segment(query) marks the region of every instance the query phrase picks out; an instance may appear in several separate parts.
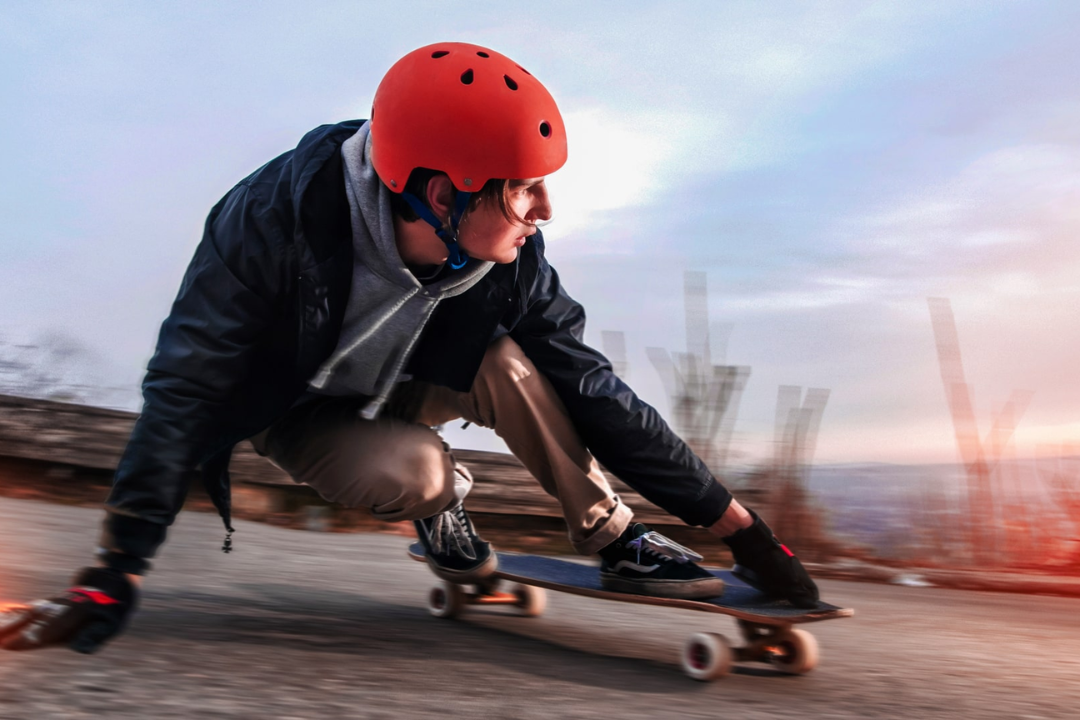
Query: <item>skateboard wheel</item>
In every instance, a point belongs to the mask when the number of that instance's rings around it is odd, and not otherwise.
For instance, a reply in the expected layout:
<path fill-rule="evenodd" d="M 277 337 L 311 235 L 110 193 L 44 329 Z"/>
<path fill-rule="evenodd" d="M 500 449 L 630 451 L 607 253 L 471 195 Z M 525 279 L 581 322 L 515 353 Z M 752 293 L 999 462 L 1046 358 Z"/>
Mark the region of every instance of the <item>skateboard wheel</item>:
<path fill-rule="evenodd" d="M 799 675 L 807 673 L 816 667 L 819 657 L 818 643 L 812 634 L 802 629 L 790 628 L 779 633 L 767 643 L 771 651 L 770 662 L 781 671 L 788 674 Z"/>
<path fill-rule="evenodd" d="M 703 632 L 691 635 L 684 644 L 681 659 L 681 665 L 684 672 L 693 679 L 704 682 L 721 678 L 730 673 L 734 660 L 732 649 L 727 639 L 722 634 Z"/>
<path fill-rule="evenodd" d="M 442 581 L 432 587 L 428 595 L 428 609 L 433 616 L 441 618 L 453 618 L 458 616 L 464 608 L 467 600 L 464 590 L 459 585 L 445 581 Z"/>
<path fill-rule="evenodd" d="M 547 603 L 547 599 L 546 592 L 541 588 L 528 585 L 517 584 L 513 587 L 512 591 L 517 599 L 516 606 L 521 609 L 523 615 L 527 617 L 538 617 L 543 614 Z"/>

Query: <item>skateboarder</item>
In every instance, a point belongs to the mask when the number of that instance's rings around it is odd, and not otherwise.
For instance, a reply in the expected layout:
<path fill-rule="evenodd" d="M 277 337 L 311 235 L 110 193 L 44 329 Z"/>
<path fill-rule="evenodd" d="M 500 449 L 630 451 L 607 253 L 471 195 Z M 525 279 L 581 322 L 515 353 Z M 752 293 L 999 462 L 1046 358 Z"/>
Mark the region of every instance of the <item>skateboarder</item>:
<path fill-rule="evenodd" d="M 462 504 L 473 480 L 432 427 L 457 418 L 492 428 L 562 507 L 575 549 L 600 556 L 603 585 L 613 590 L 689 598 L 716 596 L 723 586 L 693 562 L 701 557 L 640 524 L 610 488 L 597 461 L 652 502 L 691 525 L 706 526 L 730 546 L 744 578 L 761 589 L 799 605 L 814 604 L 818 592 L 799 562 L 759 519 L 740 505 L 656 413 L 614 374 L 608 360 L 582 342 L 585 317 L 546 258 L 539 226 L 553 217 L 544 177 L 561 168 L 568 154 L 564 123 L 552 96 L 527 70 L 493 50 L 463 43 L 440 43 L 411 52 L 389 69 L 375 95 L 370 119 L 320 127 L 238 184 L 213 208 L 142 383 L 145 402 L 109 494 L 97 566 L 80 570 L 67 593 L 0 617 L 0 645 L 18 650 L 62 642 L 89 653 L 122 629 L 137 601 L 138 587 L 196 475 L 200 474 L 227 527 L 224 550 L 231 548 L 228 464 L 233 445 L 249 437 L 258 451 L 327 499 L 351 507 L 367 507 L 381 520 L 413 520 L 435 572 L 455 581 L 478 580 L 494 571 L 496 555 L 477 533 Z"/>

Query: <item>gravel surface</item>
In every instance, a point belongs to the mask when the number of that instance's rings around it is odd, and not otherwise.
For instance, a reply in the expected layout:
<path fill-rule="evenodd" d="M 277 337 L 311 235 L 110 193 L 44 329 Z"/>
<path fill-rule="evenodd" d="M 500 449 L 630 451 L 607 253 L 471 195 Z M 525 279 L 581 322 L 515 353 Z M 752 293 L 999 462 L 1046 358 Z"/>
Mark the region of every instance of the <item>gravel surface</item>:
<path fill-rule="evenodd" d="M 734 622 L 709 614 L 600 601 L 552 593 L 546 615 L 537 619 L 516 618 L 499 609 L 476 611 L 460 622 L 429 617 L 423 603 L 432 578 L 424 566 L 405 558 L 405 536 L 311 533 L 240 522 L 233 555 L 218 552 L 224 532 L 212 515 L 183 513 L 147 582 L 141 609 L 128 633 L 98 655 L 87 657 L 59 649 L 29 653 L 0 653 L 0 718 L 495 718 L 841 718 L 854 717 L 1073 718 L 1080 706 L 1080 600 L 823 581 L 824 596 L 831 602 L 856 608 L 857 617 L 807 626 L 820 641 L 823 662 L 815 672 L 801 677 L 782 676 L 766 665 L 745 665 L 721 681 L 704 685 L 685 678 L 676 664 L 681 643 L 689 632 L 712 629 L 737 638 Z M 74 569 L 88 562 L 101 512 L 26 500 L 0 499 L 0 601 L 24 600 L 62 589 Z"/>

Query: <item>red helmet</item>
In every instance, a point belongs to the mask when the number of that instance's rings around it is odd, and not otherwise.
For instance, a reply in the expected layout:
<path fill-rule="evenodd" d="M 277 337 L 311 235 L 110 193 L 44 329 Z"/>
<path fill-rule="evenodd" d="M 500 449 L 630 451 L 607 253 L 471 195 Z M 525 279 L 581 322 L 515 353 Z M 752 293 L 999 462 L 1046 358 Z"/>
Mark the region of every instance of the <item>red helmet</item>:
<path fill-rule="evenodd" d="M 445 172 L 459 191 L 478 192 L 489 179 L 535 178 L 551 174 L 565 163 L 567 156 L 565 128 L 554 99 L 537 79 L 509 58 L 480 46 L 463 43 L 438 43 L 410 52 L 391 67 L 376 90 L 371 117 L 373 163 L 379 177 L 394 192 L 402 192 L 413 168 L 422 167 Z"/>

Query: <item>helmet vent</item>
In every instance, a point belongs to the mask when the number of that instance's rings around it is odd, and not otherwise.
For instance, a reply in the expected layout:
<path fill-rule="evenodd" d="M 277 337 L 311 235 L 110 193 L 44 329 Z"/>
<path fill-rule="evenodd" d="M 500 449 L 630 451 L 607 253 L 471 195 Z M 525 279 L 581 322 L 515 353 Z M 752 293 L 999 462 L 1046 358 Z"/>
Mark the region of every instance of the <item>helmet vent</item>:
<path fill-rule="evenodd" d="M 449 51 L 439 50 L 432 53 L 431 57 L 435 59 L 441 58 L 449 54 Z"/>
<path fill-rule="evenodd" d="M 488 58 L 491 56 L 487 53 L 482 51 L 478 51 L 476 54 L 480 57 L 484 58 Z"/>
<path fill-rule="evenodd" d="M 515 91 L 518 89 L 518 84 L 513 79 L 506 75 L 504 75 L 504 80 L 508 88 Z"/>
<path fill-rule="evenodd" d="M 468 69 L 461 75 L 460 79 L 462 83 L 467 85 L 472 84 L 474 78 L 474 74 L 472 69 Z"/>
<path fill-rule="evenodd" d="M 526 75 L 530 75 L 531 77 L 531 73 L 519 65 L 517 65 L 518 69 L 525 73 Z"/>
<path fill-rule="evenodd" d="M 541 135 L 545 138 L 549 138 L 551 136 L 552 132 L 550 124 L 546 121 L 542 121 L 539 127 L 539 131 Z"/>

